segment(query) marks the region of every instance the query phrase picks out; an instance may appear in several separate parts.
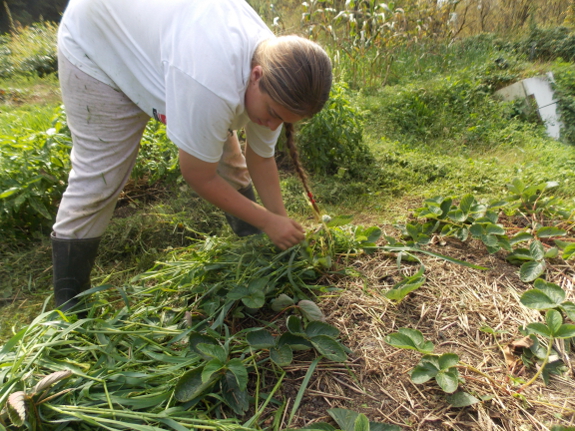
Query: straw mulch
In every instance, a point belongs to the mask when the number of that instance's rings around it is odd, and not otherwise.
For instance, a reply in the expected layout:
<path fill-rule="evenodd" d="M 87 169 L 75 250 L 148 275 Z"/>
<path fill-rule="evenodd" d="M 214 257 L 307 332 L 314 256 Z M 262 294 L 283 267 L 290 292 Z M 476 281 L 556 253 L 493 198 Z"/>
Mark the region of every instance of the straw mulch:
<path fill-rule="evenodd" d="M 504 253 L 489 255 L 481 243 L 448 240 L 446 244 L 429 246 L 433 251 L 490 268 L 486 271 L 475 270 L 438 259 L 422 256 L 427 282 L 396 306 L 382 295 L 405 275 L 413 274 L 419 266 L 404 263 L 398 270 L 395 257 L 384 254 L 364 255 L 352 264 L 365 278 L 333 280 L 342 291 L 341 295 L 323 299 L 320 304 L 327 317 L 327 322 L 339 328 L 345 343 L 353 352 L 347 364 L 322 364 L 314 374 L 293 425 L 302 426 L 319 421 L 329 421 L 328 408 L 341 407 L 365 413 L 370 420 L 399 425 L 403 429 L 424 430 L 548 430 L 553 425 L 575 425 L 575 382 L 573 378 L 574 353 L 563 352 L 563 360 L 570 371 L 562 376 L 552 376 L 548 387 L 539 379 L 517 396 L 518 385 L 509 377 L 517 377 L 527 381 L 537 371 L 523 366 L 519 352 L 505 358 L 503 352 L 511 342 L 524 338 L 518 329 L 529 323 L 543 320 L 543 314 L 520 305 L 520 295 L 533 286 L 520 281 L 517 267 L 506 263 Z M 487 400 L 465 408 L 453 408 L 445 399 L 445 395 L 433 379 L 422 385 L 413 384 L 408 373 L 419 361 L 422 354 L 392 347 L 384 342 L 386 336 L 401 327 L 417 329 L 435 345 L 435 353 L 453 352 L 459 355 L 461 361 L 484 373 L 488 378 L 464 368 L 458 368 L 465 381 L 459 389 Z M 575 300 L 573 282 L 574 268 L 559 260 L 555 266 L 549 265 L 545 278 L 563 287 L 569 300 Z M 283 394 L 294 397 L 308 362 L 303 361 L 290 369 L 292 390 L 287 383 Z M 505 333 L 498 336 L 499 347 L 494 336 L 480 330 L 484 325 Z"/>

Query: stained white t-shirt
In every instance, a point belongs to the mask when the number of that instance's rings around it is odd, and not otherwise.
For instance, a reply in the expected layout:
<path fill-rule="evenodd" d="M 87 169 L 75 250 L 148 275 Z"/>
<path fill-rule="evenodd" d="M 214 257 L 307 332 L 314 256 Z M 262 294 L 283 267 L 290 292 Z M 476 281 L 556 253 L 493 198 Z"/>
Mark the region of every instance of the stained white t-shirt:
<path fill-rule="evenodd" d="M 244 98 L 249 79 L 253 54 L 259 43 L 275 36 L 245 0 L 70 0 L 59 27 L 59 51 L 73 64 L 89 75 L 123 92 L 146 113 L 167 124 L 167 136 L 181 149 L 204 161 L 214 163 L 219 161 L 228 131 L 245 127 L 248 143 L 255 153 L 263 157 L 272 157 L 280 129 L 273 131 L 250 121 L 245 110 Z"/>

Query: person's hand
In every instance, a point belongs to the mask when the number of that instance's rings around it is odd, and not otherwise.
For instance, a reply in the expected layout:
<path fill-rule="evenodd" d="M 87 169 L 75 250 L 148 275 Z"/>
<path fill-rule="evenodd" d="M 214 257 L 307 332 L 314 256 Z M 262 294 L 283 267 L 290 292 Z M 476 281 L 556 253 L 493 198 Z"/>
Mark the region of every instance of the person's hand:
<path fill-rule="evenodd" d="M 304 230 L 300 224 L 290 218 L 275 214 L 269 212 L 269 217 L 267 223 L 262 229 L 268 236 L 273 243 L 282 250 L 285 250 L 299 243 L 305 239 Z"/>

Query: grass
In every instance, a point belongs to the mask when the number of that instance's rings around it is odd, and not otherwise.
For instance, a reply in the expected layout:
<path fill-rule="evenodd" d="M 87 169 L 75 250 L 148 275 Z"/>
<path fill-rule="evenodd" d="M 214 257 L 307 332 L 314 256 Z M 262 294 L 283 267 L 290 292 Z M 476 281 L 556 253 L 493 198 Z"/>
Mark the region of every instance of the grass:
<path fill-rule="evenodd" d="M 430 53 L 419 47 L 398 53 L 386 87 L 351 92 L 350 100 L 364 115 L 364 140 L 378 161 L 362 181 L 346 178 L 345 173 L 311 179 L 313 191 L 326 213 L 332 216 L 351 214 L 354 224 L 378 224 L 388 233 L 393 231 L 392 225 L 410 218 L 423 199 L 438 195 L 459 197 L 470 192 L 487 203 L 507 194 L 506 185 L 518 176 L 528 183 L 559 181 L 561 185 L 555 192 L 568 208 L 575 208 L 575 148 L 545 137 L 544 126 L 531 117 L 519 115 L 514 105 L 502 105 L 488 96 L 492 90 L 510 80 L 544 71 L 547 65 L 529 63 L 519 56 L 504 54 L 510 68 L 498 69 L 493 61 L 502 54 L 470 40 L 470 49 L 439 47 Z M 215 236 L 223 249 L 241 244 L 232 235 L 221 212 L 201 199 L 179 180 L 149 184 L 143 178 L 129 182 L 102 242 L 93 275 L 94 285 L 111 285 L 133 293 L 134 279 L 160 262 L 181 261 L 192 267 L 200 255 L 188 247 Z M 15 245 L 3 244 L 0 250 L 0 341 L 4 342 L 41 313 L 45 299 L 51 292 L 51 261 L 49 240 L 45 237 Z M 396 282 L 409 273 L 410 267 L 397 268 L 396 261 L 378 255 L 378 262 L 353 261 L 353 266 L 370 275 L 359 280 L 351 277 L 340 289 L 363 283 L 359 289 L 368 310 L 375 309 L 372 338 L 376 339 L 394 323 L 395 316 L 409 324 L 404 312 L 417 322 L 433 325 L 423 319 L 430 307 L 439 315 L 446 280 L 432 271 L 434 299 L 425 298 L 425 293 L 394 308 L 378 300 L 378 291 L 392 272 Z M 0 134 L 8 133 L 15 128 L 45 130 L 50 127 L 53 110 L 59 104 L 57 82 L 53 75 L 42 79 L 17 79 L 1 82 L 0 87 L 11 94 L 0 108 Z M 152 293 L 143 290 L 142 302 L 126 320 L 142 319 L 146 325 L 161 315 L 167 326 L 180 325 L 184 307 L 172 289 L 173 276 L 163 276 L 148 283 L 165 286 Z M 289 214 L 311 230 L 316 226 L 298 180 L 287 171 L 282 176 L 282 187 Z M 353 298 L 341 311 L 336 294 L 323 292 L 321 296 L 330 302 L 329 313 L 342 321 L 353 321 L 359 303 Z M 120 297 L 107 291 L 94 296 L 104 304 L 109 298 L 117 302 L 110 307 L 109 317 L 123 305 Z M 266 391 L 278 389 L 269 384 L 281 374 L 270 366 L 257 377 L 267 381 Z M 306 386 L 314 386 L 303 369 L 297 369 L 291 389 L 296 388 L 305 374 Z M 477 275 L 454 271 L 464 287 Z M 482 286 L 485 301 L 491 301 L 489 275 Z M 281 413 L 269 419 L 277 430 L 282 423 Z M 482 256 L 485 266 L 497 262 L 498 256 Z M 347 341 L 359 349 L 364 348 L 360 338 Z M 142 342 L 128 334 L 120 343 Z M 390 267 L 383 276 L 376 271 L 382 263 Z M 369 365 L 372 351 L 367 349 L 362 360 Z M 285 405 L 284 410 L 291 420 L 296 411 Z M 392 360 L 395 354 L 389 351 L 380 363 Z M 163 302 L 155 304 L 149 299 L 157 294 Z M 382 328 L 374 329 L 382 318 L 387 322 Z M 455 301 L 444 300 L 444 307 L 451 307 Z M 156 349 L 156 344 L 145 342 L 146 348 Z M 162 328 L 150 336 L 161 338 Z M 215 262 L 220 256 L 214 255 L 205 261 Z M 86 333 L 81 342 L 91 343 Z M 241 259 L 236 274 L 241 277 Z M 468 254 L 476 254 L 471 245 Z M 346 259 L 356 259 L 350 252 Z M 148 359 L 137 357 L 143 364 Z M 405 423 L 418 423 L 412 418 Z"/>

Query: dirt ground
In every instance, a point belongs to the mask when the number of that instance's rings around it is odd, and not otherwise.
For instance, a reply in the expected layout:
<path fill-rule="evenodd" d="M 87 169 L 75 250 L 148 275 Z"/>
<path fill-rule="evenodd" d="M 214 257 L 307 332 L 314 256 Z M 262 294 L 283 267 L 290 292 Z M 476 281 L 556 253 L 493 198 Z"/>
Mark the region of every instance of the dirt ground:
<path fill-rule="evenodd" d="M 537 370 L 524 366 L 517 351 L 515 357 L 504 358 L 503 349 L 513 341 L 523 338 L 519 328 L 531 322 L 542 321 L 542 313 L 524 307 L 519 301 L 521 294 L 533 286 L 520 281 L 517 267 L 506 262 L 504 251 L 490 256 L 482 243 L 471 241 L 464 243 L 454 239 L 428 247 L 432 251 L 489 268 L 485 270 L 476 270 L 432 257 L 422 257 L 427 282 L 397 305 L 387 300 L 383 294 L 404 276 L 413 274 L 419 266 L 404 263 L 399 270 L 395 257 L 381 253 L 360 257 L 352 265 L 363 274 L 363 280 L 333 279 L 334 285 L 342 289 L 342 294 L 319 302 L 329 323 L 339 328 L 343 342 L 353 351 L 345 365 L 322 361 L 314 373 L 292 426 L 305 426 L 315 422 L 330 421 L 327 410 L 338 406 L 366 414 L 369 420 L 399 425 L 404 430 L 548 430 L 554 425 L 569 426 L 575 424 L 575 383 L 573 379 L 574 352 L 561 352 L 568 371 L 561 376 L 552 376 L 548 387 L 539 379 L 519 393 L 517 378 L 528 381 Z M 458 387 L 483 401 L 464 408 L 453 408 L 445 399 L 445 394 L 433 380 L 423 384 L 413 384 L 409 371 L 417 365 L 422 355 L 414 351 L 395 348 L 385 342 L 385 337 L 402 327 L 417 329 L 435 345 L 434 353 L 455 352 L 468 367 L 458 367 L 462 380 Z M 567 293 L 567 300 L 575 299 L 573 284 L 574 267 L 560 260 L 549 266 L 544 278 L 561 286 Z M 311 358 L 302 355 L 288 370 L 288 379 L 282 387 L 283 395 L 293 401 Z M 496 337 L 479 329 L 486 326 L 502 332 Z"/>

